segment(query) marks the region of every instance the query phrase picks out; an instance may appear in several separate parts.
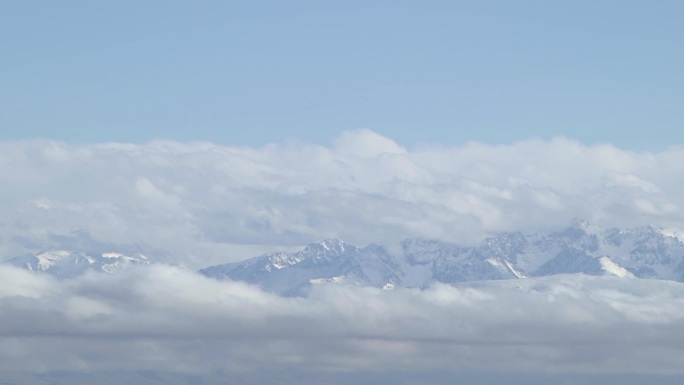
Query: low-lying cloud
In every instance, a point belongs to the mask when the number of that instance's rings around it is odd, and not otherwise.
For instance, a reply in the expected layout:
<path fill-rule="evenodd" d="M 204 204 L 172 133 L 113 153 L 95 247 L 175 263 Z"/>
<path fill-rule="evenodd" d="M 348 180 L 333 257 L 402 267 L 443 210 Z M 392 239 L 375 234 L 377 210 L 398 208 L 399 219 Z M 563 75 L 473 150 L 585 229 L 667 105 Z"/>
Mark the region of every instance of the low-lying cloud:
<path fill-rule="evenodd" d="M 599 225 L 626 227 L 647 224 L 676 228 L 682 221 L 684 166 L 684 148 L 676 147 L 657 153 L 625 151 L 610 145 L 587 146 L 569 139 L 529 140 L 503 146 L 469 143 L 454 147 L 421 147 L 407 149 L 369 130 L 346 132 L 330 146 L 299 143 L 275 144 L 259 148 L 223 146 L 205 142 L 187 143 L 161 141 L 144 144 L 69 144 L 51 141 L 0 142 L 0 175 L 6 187 L 0 190 L 0 250 L 5 257 L 48 248 L 76 248 L 82 244 L 94 249 L 125 248 L 197 267 L 244 258 L 277 248 L 294 248 L 313 241 L 334 237 L 362 246 L 372 242 L 392 242 L 408 237 L 424 237 L 470 244 L 493 232 L 560 228 L 578 217 Z"/>
<path fill-rule="evenodd" d="M 440 372 L 479 371 L 543 373 L 639 373 L 651 375 L 684 375 L 684 357 L 680 354 L 684 346 L 684 284 L 673 282 L 581 276 L 473 283 L 454 286 L 438 285 L 428 289 L 400 289 L 389 291 L 374 288 L 333 285 L 316 286 L 307 298 L 281 298 L 240 282 L 219 282 L 180 268 L 157 265 L 126 270 L 115 274 L 91 273 L 64 281 L 3 265 L 0 270 L 0 372 L 96 371 L 157 371 L 201 375 L 218 371 L 245 373 L 272 370 L 409 372 L 430 371 Z"/>

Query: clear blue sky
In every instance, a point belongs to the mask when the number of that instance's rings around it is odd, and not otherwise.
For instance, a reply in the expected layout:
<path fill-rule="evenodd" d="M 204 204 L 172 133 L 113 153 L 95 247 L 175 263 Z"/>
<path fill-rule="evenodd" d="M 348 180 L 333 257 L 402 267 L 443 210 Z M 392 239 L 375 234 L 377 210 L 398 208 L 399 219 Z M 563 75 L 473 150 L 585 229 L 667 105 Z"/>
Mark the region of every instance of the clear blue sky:
<path fill-rule="evenodd" d="M 164 1 L 3 1 L 0 10 L 0 139 L 49 138 L 73 142 L 120 141 L 138 142 L 158 138 L 213 141 L 218 143 L 257 145 L 291 139 L 327 143 L 345 129 L 369 128 L 408 146 L 423 142 L 457 144 L 472 140 L 499 144 L 532 137 L 568 136 L 589 144 L 607 142 L 632 149 L 660 149 L 684 140 L 684 1 L 675 1 L 335 1 Z"/>

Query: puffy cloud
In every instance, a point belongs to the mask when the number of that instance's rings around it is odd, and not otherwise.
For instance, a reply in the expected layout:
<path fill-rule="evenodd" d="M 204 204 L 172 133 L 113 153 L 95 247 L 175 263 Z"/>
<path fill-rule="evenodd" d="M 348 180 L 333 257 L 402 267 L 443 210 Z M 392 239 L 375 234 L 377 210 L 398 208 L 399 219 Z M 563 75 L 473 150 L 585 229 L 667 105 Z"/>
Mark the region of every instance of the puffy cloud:
<path fill-rule="evenodd" d="M 676 147 L 657 153 L 625 151 L 610 145 L 587 146 L 565 138 L 520 141 L 506 146 L 469 143 L 454 147 L 425 146 L 408 149 L 369 130 L 347 131 L 329 147 L 302 143 L 274 144 L 259 148 L 223 146 L 205 142 L 184 143 L 160 141 L 143 144 L 71 144 L 49 141 L 0 142 L 0 177 L 8 188 L 0 189 L 0 254 L 5 257 L 46 248 L 69 248 L 86 243 L 96 248 L 123 247 L 197 267 L 249 257 L 273 249 L 289 249 L 332 236 L 360 245 L 376 242 L 393 242 L 406 237 L 426 237 L 471 244 L 493 232 L 516 230 L 543 230 L 565 226 L 576 216 L 602 226 L 631 226 L 649 223 L 676 229 L 682 221 L 684 166 L 684 148 Z"/>
<path fill-rule="evenodd" d="M 408 151 L 392 140 L 382 136 L 370 130 L 364 129 L 348 132 L 343 133 L 340 137 L 335 140 L 335 149 L 337 153 L 343 156 L 358 157 L 369 157 L 374 158 L 380 155 L 389 154 L 404 154 Z"/>
<path fill-rule="evenodd" d="M 368 287 L 317 286 L 307 298 L 282 298 L 242 283 L 214 281 L 184 269 L 162 266 L 133 269 L 110 275 L 94 273 L 63 281 L 0 265 L 0 372 L 40 373 L 45 372 L 159 371 L 204 376 L 216 372 L 257 374 L 263 368 L 282 372 L 303 371 L 349 373 L 356 372 L 451 373 L 462 372 L 576 374 L 641 373 L 645 375 L 684 375 L 684 365 L 681 324 L 684 319 L 684 284 L 673 282 L 579 276 L 473 283 L 454 286 L 438 285 L 425 290 L 407 289 L 388 291 Z"/>

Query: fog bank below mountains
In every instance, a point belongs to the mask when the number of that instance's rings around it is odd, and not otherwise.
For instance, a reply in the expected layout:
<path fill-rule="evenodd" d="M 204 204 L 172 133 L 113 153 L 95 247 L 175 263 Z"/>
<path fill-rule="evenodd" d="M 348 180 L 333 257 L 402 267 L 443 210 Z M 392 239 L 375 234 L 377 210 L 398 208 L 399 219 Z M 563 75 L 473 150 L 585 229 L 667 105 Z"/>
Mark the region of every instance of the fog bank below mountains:
<path fill-rule="evenodd" d="M 307 298 L 284 298 L 243 283 L 216 281 L 184 269 L 153 265 L 123 270 L 114 274 L 90 273 L 71 279 L 61 280 L 7 266 L 0 266 L 0 362 L 0 372 L 44 373 L 49 372 L 157 371 L 206 376 L 217 371 L 258 373 L 263 367 L 277 371 L 390 372 L 487 372 L 604 374 L 633 373 L 682 376 L 684 366 L 682 324 L 684 317 L 684 284 L 664 281 L 573 275 L 517 280 L 466 283 L 452 286 L 438 284 L 426 289 L 383 289 L 324 284 L 315 286 Z"/>

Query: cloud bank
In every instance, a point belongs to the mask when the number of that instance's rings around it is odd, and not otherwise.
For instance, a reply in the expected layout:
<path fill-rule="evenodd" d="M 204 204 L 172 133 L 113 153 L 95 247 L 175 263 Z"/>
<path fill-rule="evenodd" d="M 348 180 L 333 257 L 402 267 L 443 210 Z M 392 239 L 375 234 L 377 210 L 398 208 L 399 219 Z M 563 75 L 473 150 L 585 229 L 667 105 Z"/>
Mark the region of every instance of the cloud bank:
<path fill-rule="evenodd" d="M 348 373 L 357 371 L 418 373 L 427 371 L 455 373 L 467 371 L 525 373 L 583 373 L 587 374 L 640 373 L 646 375 L 684 375 L 684 357 L 680 354 L 684 346 L 684 283 L 580 276 L 474 283 L 452 286 L 438 285 L 426 290 L 408 289 L 389 291 L 368 287 L 317 286 L 308 298 L 281 298 L 242 283 L 215 281 L 184 269 L 159 265 L 123 271 L 112 275 L 94 273 L 63 281 L 6 266 L 0 268 L 0 373 L 131 371 L 156 371 L 195 375 L 216 373 L 257 373 L 261 370 Z"/>
<path fill-rule="evenodd" d="M 454 147 L 421 146 L 410 150 L 369 130 L 344 132 L 330 147 L 303 143 L 275 144 L 260 148 L 222 146 L 206 142 L 188 143 L 161 141 L 144 144 L 69 144 L 51 141 L 0 142 L 0 176 L 7 187 L 0 190 L 0 250 L 5 257 L 48 248 L 118 249 L 144 252 L 197 267 L 244 258 L 277 248 L 292 248 L 333 236 L 361 246 L 374 242 L 392 242 L 408 237 L 424 237 L 471 244 L 494 232 L 561 228 L 577 217 L 602 226 L 628 226 L 650 224 L 676 228 L 683 220 L 684 148 L 676 147 L 657 153 L 625 151 L 610 145 L 587 146 L 569 139 L 529 140 L 503 146 L 469 143 Z"/>

